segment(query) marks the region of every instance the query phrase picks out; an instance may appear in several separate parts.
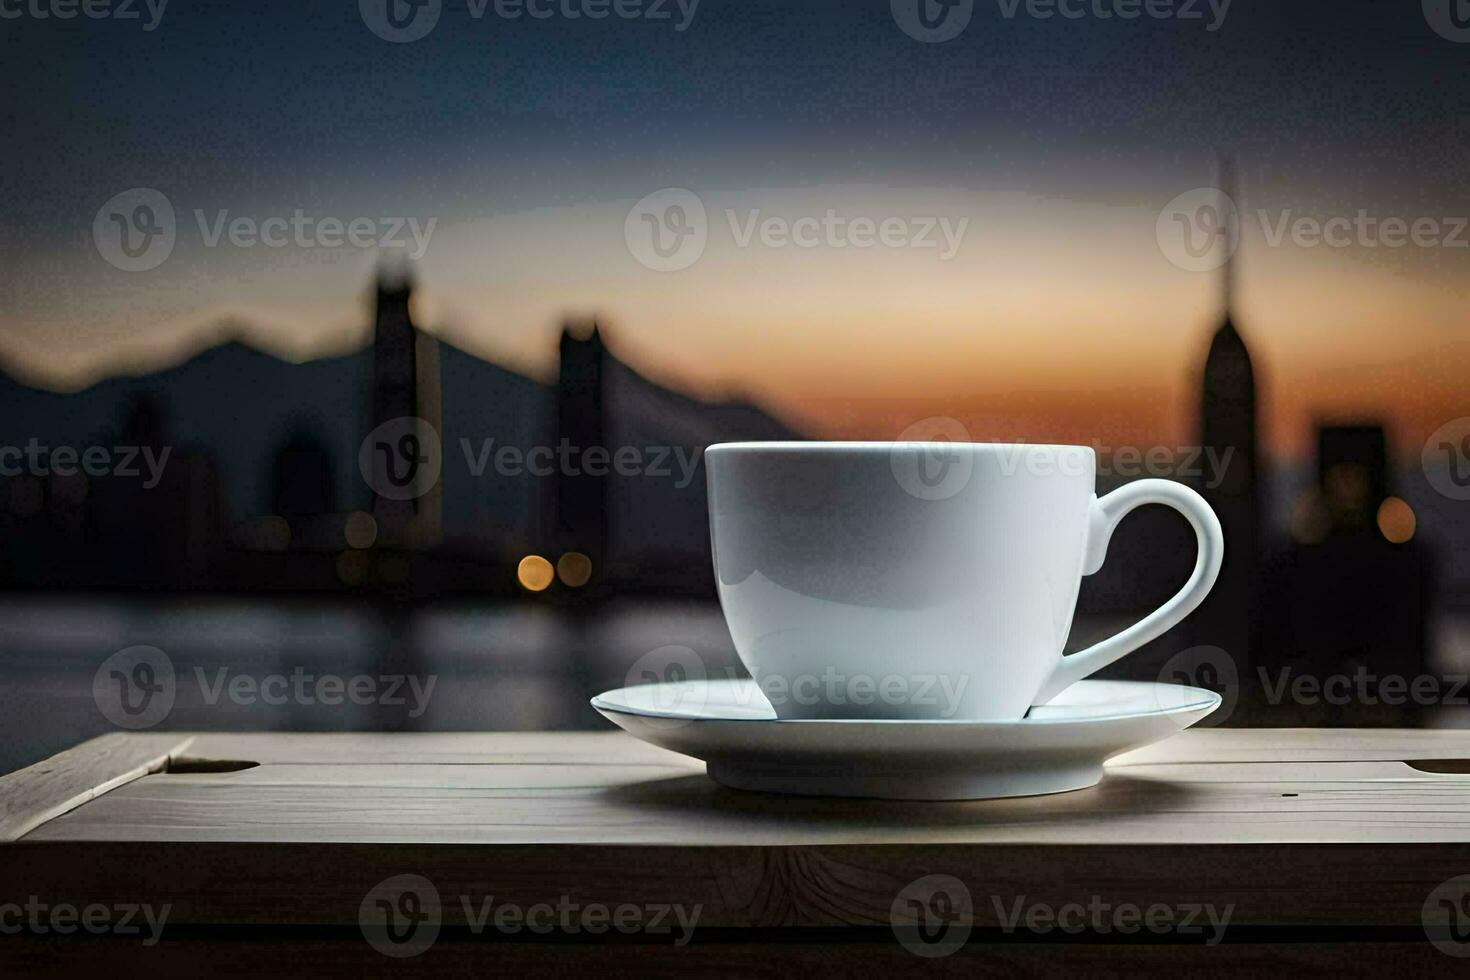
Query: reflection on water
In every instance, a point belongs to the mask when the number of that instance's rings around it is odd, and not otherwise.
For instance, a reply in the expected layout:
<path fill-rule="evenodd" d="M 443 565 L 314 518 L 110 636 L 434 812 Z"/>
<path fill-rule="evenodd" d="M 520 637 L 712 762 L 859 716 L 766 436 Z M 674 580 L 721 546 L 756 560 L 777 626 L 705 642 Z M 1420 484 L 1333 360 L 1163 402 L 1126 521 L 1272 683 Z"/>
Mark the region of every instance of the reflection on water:
<path fill-rule="evenodd" d="M 743 676 L 717 604 L 697 601 L 620 601 L 583 611 L 532 603 L 442 603 L 397 610 L 344 601 L 266 601 L 208 598 L 144 602 L 80 597 L 9 596 L 0 601 L 0 656 L 4 656 L 6 684 L 0 691 L 0 773 L 11 770 L 117 727 L 101 710 L 93 686 L 104 660 L 119 650 L 141 644 L 164 651 L 173 672 L 174 704 L 152 730 L 495 730 L 598 729 L 609 727 L 586 704 L 593 694 L 626 684 L 638 658 L 661 647 L 680 646 L 695 651 L 707 677 Z M 1448 611 L 1436 616 L 1432 670 L 1449 676 L 1470 672 L 1470 612 Z M 1127 616 L 1079 617 L 1067 649 L 1076 649 L 1127 624 Z M 1419 724 L 1470 728 L 1470 709 L 1461 704 L 1427 711 Z M 1144 650 L 1120 663 L 1118 676 L 1145 676 L 1162 651 Z M 112 679 L 103 677 L 103 697 L 111 696 Z M 1457 695 L 1470 700 L 1470 684 Z"/>
<path fill-rule="evenodd" d="M 536 604 L 449 603 L 396 610 L 349 602 L 216 599 L 157 601 L 12 596 L 0 601 L 0 654 L 6 661 L 6 684 L 0 692 L 0 773 L 24 765 L 115 727 L 100 706 L 92 684 L 107 657 L 140 644 L 163 650 L 172 669 L 173 705 L 152 730 L 504 730 L 604 728 L 586 701 L 600 690 L 623 685 L 631 665 L 650 650 L 676 643 L 694 650 L 712 674 L 740 669 L 716 604 L 691 601 L 613 603 L 588 613 Z M 101 698 L 115 701 L 125 693 L 104 675 Z"/>

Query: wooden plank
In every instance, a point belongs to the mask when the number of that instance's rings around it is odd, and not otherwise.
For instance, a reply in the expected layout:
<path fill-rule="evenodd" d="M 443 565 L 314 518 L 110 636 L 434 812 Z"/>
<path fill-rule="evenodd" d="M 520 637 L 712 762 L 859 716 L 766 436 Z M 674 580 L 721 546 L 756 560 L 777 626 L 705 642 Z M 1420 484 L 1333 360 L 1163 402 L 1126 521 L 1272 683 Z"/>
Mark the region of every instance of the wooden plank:
<path fill-rule="evenodd" d="M 170 756 L 183 750 L 192 740 L 192 736 L 169 733 L 112 733 L 89 741 L 29 767 L 0 777 L 0 843 L 14 841 L 38 826 L 132 780 L 164 768 Z"/>
<path fill-rule="evenodd" d="M 373 764 L 420 763 L 467 764 L 563 762 L 638 764 L 644 762 L 665 763 L 671 754 L 618 732 L 444 732 L 434 733 L 199 733 L 191 754 L 205 757 L 251 759 L 258 762 Z M 1341 729 L 1192 729 L 1153 745 L 1116 757 L 1113 766 L 1195 762 L 1374 761 L 1418 758 L 1439 759 L 1470 756 L 1470 730 Z"/>
<path fill-rule="evenodd" d="M 39 894 L 51 901 L 169 903 L 176 925 L 315 925 L 351 930 L 366 891 L 389 876 L 415 872 L 432 880 L 446 901 L 445 922 L 464 925 L 459 898 L 491 896 L 526 907 L 568 896 L 579 903 L 700 905 L 705 929 L 840 928 L 883 932 L 890 905 L 903 885 L 927 874 L 950 874 L 965 882 L 976 898 L 976 928 L 997 928 L 991 899 L 1061 905 L 1092 894 L 1114 903 L 1231 903 L 1235 922 L 1264 928 L 1349 925 L 1412 931 L 1430 890 L 1470 864 L 1470 774 L 1421 772 L 1394 760 L 1311 761 L 1355 754 L 1358 733 L 1280 732 L 1262 735 L 1202 732 L 1168 755 L 1114 768 L 1098 788 L 1053 797 L 932 804 L 783 797 L 724 790 L 704 777 L 700 763 L 611 734 L 498 736 L 473 733 L 418 739 L 258 735 L 206 735 L 190 748 L 191 757 L 278 759 L 244 771 L 147 774 L 42 825 L 0 853 L 0 903 Z M 1413 731 L 1391 741 L 1410 755 L 1452 759 L 1460 743 Z M 1108 963 L 1158 954 L 1105 946 Z M 1059 950 L 1051 945 L 1039 960 L 1016 959 L 1017 968 L 1053 961 Z M 725 943 L 755 949 L 775 933 Z M 671 964 L 700 969 L 697 955 Z M 1292 761 L 1246 761 L 1266 753 Z M 415 750 L 439 761 L 415 763 Z"/>
<path fill-rule="evenodd" d="M 0 850 L 0 905 L 39 896 L 48 903 L 170 905 L 169 924 L 356 926 L 362 901 L 381 881 L 407 873 L 430 880 L 440 897 L 444 923 L 465 926 L 488 895 L 503 904 L 649 905 L 678 903 L 699 910 L 698 929 L 886 928 L 893 902 L 907 885 L 931 873 L 954 876 L 970 890 L 976 928 L 999 928 L 1013 902 L 1059 906 L 1096 897 L 1106 904 L 1231 905 L 1232 926 L 1301 927 L 1353 926 L 1421 930 L 1421 909 L 1433 889 L 1470 864 L 1470 845 L 1084 845 L 1065 847 L 990 844 L 796 847 L 546 846 L 371 844 L 198 844 L 22 842 Z"/>
<path fill-rule="evenodd" d="M 780 974 L 822 966 L 939 965 L 942 972 L 996 968 L 1023 975 L 1075 968 L 1107 974 L 1177 966 L 1247 974 L 1272 969 L 1358 973 L 1378 957 L 1427 975 L 1460 965 L 1422 940 L 1421 909 L 1434 887 L 1470 868 L 1470 773 L 1416 771 L 1397 757 L 1451 760 L 1464 756 L 1470 733 L 1311 731 L 1193 731 L 1114 765 L 1101 785 L 1081 792 L 1013 800 L 917 803 L 785 797 L 725 790 L 704 777 L 702 764 L 613 733 L 376 735 L 204 734 L 187 747 L 189 757 L 261 762 L 258 767 L 230 772 L 163 772 L 188 737 L 127 734 L 93 742 L 41 765 L 102 772 L 90 797 L 0 849 L 0 905 L 38 896 L 48 902 L 170 905 L 172 930 L 156 948 L 108 938 L 71 943 L 29 934 L 0 945 L 0 965 L 65 972 L 101 956 L 110 968 L 179 970 L 239 958 L 254 974 L 287 950 L 281 969 L 321 963 L 323 972 L 359 975 L 391 966 L 356 935 L 360 904 L 377 883 L 406 872 L 427 877 L 441 894 L 448 936 L 412 964 L 466 971 L 518 963 L 521 970 L 579 969 Z M 1238 936 L 1208 952 L 1166 943 L 1031 943 L 998 936 L 1001 909 L 1018 899 L 1054 907 L 1096 897 L 1109 904 L 1230 905 Z M 643 941 L 610 947 L 557 937 L 544 944 L 469 934 L 467 912 L 486 896 L 523 907 L 556 902 L 699 906 L 701 939 L 679 950 Z M 976 930 L 989 932 L 944 961 L 915 960 L 891 940 L 888 911 L 904 886 L 929 874 L 953 875 L 971 890 Z M 0 780 L 0 803 L 15 811 L 50 781 Z M 1292 941 L 1292 929 L 1338 931 L 1310 946 Z M 155 753 L 119 785 L 119 765 Z M 1377 930 L 1374 943 L 1351 943 L 1358 929 Z M 1277 930 L 1257 943 L 1249 929 Z"/>
<path fill-rule="evenodd" d="M 189 742 L 190 757 L 263 762 L 240 772 L 146 775 L 184 745 L 189 735 L 121 734 L 105 737 L 0 781 L 11 839 L 30 829 L 37 840 L 345 841 L 479 843 L 685 844 L 1002 843 L 1144 843 L 1164 835 L 1181 843 L 1351 841 L 1384 843 L 1470 840 L 1470 773 L 1417 771 L 1391 757 L 1451 758 L 1470 741 L 1470 733 L 1427 731 L 1193 731 L 1115 761 L 1103 785 L 1077 793 L 1013 800 L 923 805 L 777 797 L 724 790 L 702 776 L 702 764 L 615 733 L 208 734 Z M 118 789 L 78 810 L 78 805 L 113 787 Z M 1385 761 L 1321 761 L 1378 756 Z"/>
<path fill-rule="evenodd" d="M 1319 762 L 1470 758 L 1470 730 L 1382 729 L 1192 729 L 1158 743 L 1115 757 L 1113 766 L 1132 766 L 1164 763 Z"/>
<path fill-rule="evenodd" d="M 1399 762 L 1291 764 L 1153 764 L 1115 769 L 1098 787 L 1056 796 L 929 804 L 775 796 L 723 789 L 702 775 L 696 764 L 665 753 L 667 765 L 529 765 L 507 761 L 494 765 L 413 766 L 266 765 L 241 772 L 146 776 L 34 830 L 27 838 L 35 841 L 366 842 L 394 843 L 766 846 L 969 844 L 1084 845 L 1236 843 L 1454 843 L 1470 841 L 1470 775 L 1419 772 Z"/>

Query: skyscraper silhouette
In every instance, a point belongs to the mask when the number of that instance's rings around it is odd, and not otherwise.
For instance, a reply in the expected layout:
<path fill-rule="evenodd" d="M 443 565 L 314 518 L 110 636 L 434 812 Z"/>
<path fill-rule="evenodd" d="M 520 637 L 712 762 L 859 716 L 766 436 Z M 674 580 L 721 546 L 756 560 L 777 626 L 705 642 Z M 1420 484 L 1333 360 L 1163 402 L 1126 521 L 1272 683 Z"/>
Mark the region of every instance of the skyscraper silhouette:
<path fill-rule="evenodd" d="M 1325 424 L 1318 428 L 1316 485 L 1305 489 L 1294 507 L 1292 539 L 1268 572 L 1269 587 L 1263 594 L 1263 640 L 1258 670 L 1275 684 L 1292 673 L 1320 678 L 1363 677 L 1346 694 L 1340 685 L 1333 696 L 1314 697 L 1282 700 L 1270 708 L 1268 723 L 1304 725 L 1400 725 L 1421 723 L 1438 693 L 1409 695 L 1407 685 L 1424 675 L 1430 659 L 1429 612 L 1435 591 L 1431 554 L 1415 534 L 1416 522 L 1409 504 L 1394 496 L 1393 450 L 1382 425 L 1371 420 L 1347 424 Z M 1406 692 L 1394 691 L 1393 683 L 1405 684 Z"/>
<path fill-rule="evenodd" d="M 415 416 L 417 409 L 416 384 L 416 332 L 409 310 L 412 282 L 405 270 L 381 270 L 376 285 L 372 411 L 371 425 L 375 428 L 396 419 Z M 373 501 L 373 514 L 381 530 L 390 535 L 405 529 L 416 514 L 416 500 L 395 500 L 379 495 Z"/>
<path fill-rule="evenodd" d="M 1200 447 L 1224 463 L 1215 484 L 1200 488 L 1221 521 L 1226 542 L 1224 560 L 1217 584 L 1192 619 L 1194 643 L 1222 647 L 1244 671 L 1254 660 L 1259 634 L 1259 582 L 1261 539 L 1261 480 L 1258 451 L 1258 393 L 1251 355 L 1234 319 L 1234 252 L 1233 248 L 1221 269 L 1223 319 L 1212 338 L 1202 372 L 1199 429 Z M 1221 201 L 1232 211 L 1235 195 L 1232 161 L 1222 157 L 1220 168 Z M 1223 234 L 1239 236 L 1234 218 L 1220 222 Z"/>
<path fill-rule="evenodd" d="M 564 330 L 560 342 L 560 379 L 557 398 L 557 425 L 559 438 L 582 454 L 589 448 L 605 446 L 604 417 L 604 383 L 606 350 L 598 328 L 594 323 L 589 336 L 580 339 L 571 329 Z M 565 550 L 574 550 L 590 556 L 596 569 L 605 557 L 607 536 L 606 511 L 607 478 L 605 473 L 589 474 L 579 467 L 577 472 L 560 471 L 556 484 L 556 503 L 558 543 Z"/>
<path fill-rule="evenodd" d="M 419 331 L 412 318 L 410 304 L 414 283 L 409 269 L 398 266 L 381 269 L 377 280 L 374 328 L 372 423 L 374 429 L 396 419 L 416 418 L 433 430 L 434 442 L 442 432 L 442 400 L 437 339 Z M 437 481 L 420 496 L 406 500 L 394 500 L 377 493 L 372 508 L 382 543 L 392 547 L 422 548 L 436 545 L 442 533 L 442 481 Z M 425 452 L 430 433 L 421 431 L 414 433 L 420 448 Z M 390 460 L 377 459 L 374 464 L 388 465 Z"/>

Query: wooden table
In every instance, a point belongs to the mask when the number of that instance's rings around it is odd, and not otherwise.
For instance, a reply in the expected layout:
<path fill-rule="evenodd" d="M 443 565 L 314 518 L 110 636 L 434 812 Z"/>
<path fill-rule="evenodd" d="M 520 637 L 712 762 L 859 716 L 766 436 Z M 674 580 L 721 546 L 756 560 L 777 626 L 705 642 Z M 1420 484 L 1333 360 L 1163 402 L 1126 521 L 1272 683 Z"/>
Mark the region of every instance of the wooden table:
<path fill-rule="evenodd" d="M 0 975 L 96 968 L 141 975 L 286 971 L 353 976 L 427 968 L 482 975 L 492 971 L 785 975 L 798 970 L 966 972 L 997 965 L 1017 975 L 1067 969 L 1119 975 L 1180 965 L 1246 975 L 1269 971 L 1462 973 L 1469 965 L 1428 942 L 1421 912 L 1437 887 L 1470 869 L 1470 731 L 1196 730 L 1115 760 L 1099 787 L 1059 796 L 942 804 L 814 799 L 742 793 L 713 785 L 696 762 L 613 733 L 459 734 L 112 734 L 0 779 L 0 921 L 2 933 L 30 902 L 43 926 L 0 937 Z M 368 943 L 376 908 L 402 913 L 396 939 L 433 919 L 398 886 L 423 878 L 440 896 L 437 934 L 414 957 L 390 958 Z M 130 905 L 169 913 L 156 944 L 139 935 L 55 935 L 68 907 L 110 930 Z M 935 913 L 930 931 L 959 947 L 946 956 L 921 958 L 895 939 L 932 954 L 939 948 L 893 926 L 893 908 L 913 898 Z M 553 932 L 505 931 L 474 919 L 509 906 Z M 1202 911 L 1203 935 L 1170 928 L 1206 906 L 1231 916 L 1217 945 Z M 949 880 L 957 878 L 970 898 L 968 941 L 953 942 L 965 918 Z M 629 930 L 590 934 L 594 905 Z M 1158 905 L 1158 930 L 1117 931 Z M 1035 931 L 1052 914 L 1084 932 Z M 698 916 L 690 939 L 671 910 Z M 671 931 L 631 931 L 652 925 L 659 906 Z"/>

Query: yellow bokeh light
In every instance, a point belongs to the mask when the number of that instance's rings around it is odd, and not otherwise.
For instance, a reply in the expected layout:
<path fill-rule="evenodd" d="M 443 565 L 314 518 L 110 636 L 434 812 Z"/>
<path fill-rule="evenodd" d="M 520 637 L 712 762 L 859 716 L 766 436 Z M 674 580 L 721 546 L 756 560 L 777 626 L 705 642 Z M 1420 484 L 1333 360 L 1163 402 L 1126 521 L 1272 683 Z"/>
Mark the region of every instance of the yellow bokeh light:
<path fill-rule="evenodd" d="M 344 537 L 350 548 L 357 549 L 364 549 L 369 548 L 375 543 L 378 533 L 377 521 L 368 513 L 361 511 L 355 511 L 347 517 L 344 528 Z"/>
<path fill-rule="evenodd" d="M 517 579 L 522 586 L 530 591 L 537 592 L 543 591 L 550 586 L 554 578 L 553 565 L 545 558 L 538 555 L 529 555 L 520 560 L 517 570 Z"/>
<path fill-rule="evenodd" d="M 592 575 L 592 563 L 590 557 L 580 552 L 572 551 L 562 555 L 557 562 L 556 571 L 558 578 L 567 586 L 577 588 L 586 585 Z"/>
<path fill-rule="evenodd" d="M 1413 510 L 1404 500 L 1396 497 L 1388 497 L 1380 504 L 1377 514 L 1377 525 L 1380 531 L 1389 542 L 1400 545 L 1410 540 L 1416 531 L 1417 520 Z"/>

